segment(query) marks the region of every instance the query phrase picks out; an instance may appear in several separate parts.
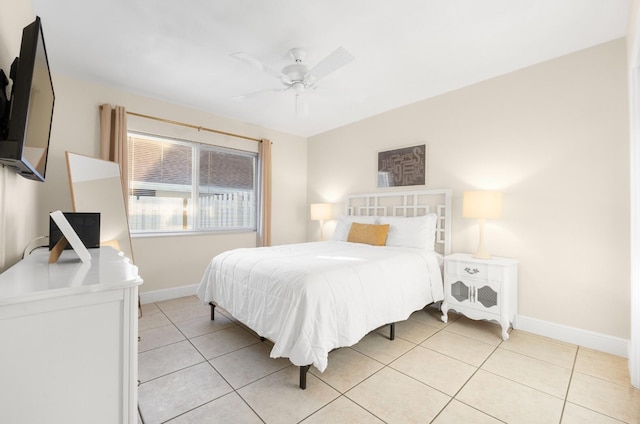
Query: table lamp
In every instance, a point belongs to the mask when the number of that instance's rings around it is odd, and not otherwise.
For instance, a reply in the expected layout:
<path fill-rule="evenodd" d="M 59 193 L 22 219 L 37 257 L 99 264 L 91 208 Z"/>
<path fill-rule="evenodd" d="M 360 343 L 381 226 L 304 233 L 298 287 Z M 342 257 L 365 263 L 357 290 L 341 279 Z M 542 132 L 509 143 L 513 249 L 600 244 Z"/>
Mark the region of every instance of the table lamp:
<path fill-rule="evenodd" d="M 484 227 L 486 219 L 499 219 L 502 215 L 503 193 L 495 191 L 469 191 L 463 193 L 463 217 L 468 218 L 474 218 L 478 219 L 479 229 L 479 244 L 476 252 L 472 257 L 480 259 L 491 259 L 490 255 L 484 246 Z"/>
<path fill-rule="evenodd" d="M 320 240 L 323 241 L 323 225 L 325 220 L 331 219 L 332 215 L 332 205 L 328 203 L 314 203 L 310 205 L 310 219 L 314 221 L 320 221 Z"/>

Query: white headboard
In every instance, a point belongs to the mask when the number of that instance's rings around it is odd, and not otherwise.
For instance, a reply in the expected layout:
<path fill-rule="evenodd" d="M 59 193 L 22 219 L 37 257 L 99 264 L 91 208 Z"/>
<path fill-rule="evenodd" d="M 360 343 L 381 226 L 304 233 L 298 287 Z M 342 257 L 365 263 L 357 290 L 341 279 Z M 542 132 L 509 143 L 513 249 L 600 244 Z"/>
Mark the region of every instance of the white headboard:
<path fill-rule="evenodd" d="M 404 216 L 408 217 L 424 215 L 432 212 L 437 215 L 436 243 L 436 250 L 445 255 L 449 255 L 451 251 L 451 189 L 435 189 L 430 190 L 353 194 L 347 195 L 345 205 L 347 215 L 368 216 Z"/>

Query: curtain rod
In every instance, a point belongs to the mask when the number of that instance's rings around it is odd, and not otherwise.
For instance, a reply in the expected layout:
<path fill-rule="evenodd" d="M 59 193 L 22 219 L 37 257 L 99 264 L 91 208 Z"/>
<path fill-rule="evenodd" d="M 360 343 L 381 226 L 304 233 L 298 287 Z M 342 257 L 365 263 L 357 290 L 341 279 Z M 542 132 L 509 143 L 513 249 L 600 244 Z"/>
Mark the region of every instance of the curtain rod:
<path fill-rule="evenodd" d="M 134 112 L 126 111 L 127 114 L 130 115 L 144 118 L 158 121 L 175 125 L 187 127 L 201 131 L 206 131 L 223 135 L 225 135 L 243 139 L 258 142 L 262 142 L 262 140 L 260 139 L 222 131 L 194 125 L 172 120 L 146 115 Z"/>

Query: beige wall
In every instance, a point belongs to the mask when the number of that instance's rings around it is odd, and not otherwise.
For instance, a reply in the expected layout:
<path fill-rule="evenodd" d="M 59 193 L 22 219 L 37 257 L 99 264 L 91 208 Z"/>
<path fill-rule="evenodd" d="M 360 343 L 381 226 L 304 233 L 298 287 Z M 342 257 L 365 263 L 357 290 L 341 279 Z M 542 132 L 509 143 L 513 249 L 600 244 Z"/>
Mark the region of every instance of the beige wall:
<path fill-rule="evenodd" d="M 41 184 L 18 176 L 4 168 L 0 166 L 0 272 L 4 270 L 19 260 L 27 244 L 39 235 L 37 228 L 38 213 L 40 208 L 38 192 Z M 0 64 L 0 68 L 3 69 L 8 79 L 10 65 L 19 52 L 23 28 L 35 19 L 30 2 L 17 2 L 10 0 L 0 0 Z"/>
<path fill-rule="evenodd" d="M 306 209 L 306 139 L 218 117 L 210 114 L 98 85 L 59 76 L 54 80 L 57 96 L 56 112 L 50 157 L 50 173 L 45 184 L 48 188 L 44 195 L 46 208 L 70 208 L 70 198 L 63 152 L 67 149 L 76 153 L 98 156 L 98 105 L 102 103 L 119 104 L 134 112 L 161 117 L 257 138 L 270 138 L 273 143 L 273 245 L 305 241 L 306 221 L 302 219 Z M 255 233 L 241 234 L 149 237 L 132 239 L 135 261 L 145 282 L 140 291 L 151 291 L 199 283 L 206 265 L 214 255 L 231 248 L 255 246 Z M 131 117 L 128 124 L 131 129 L 170 135 L 180 138 L 256 150 L 258 143 L 213 135 L 208 133 Z"/>
<path fill-rule="evenodd" d="M 426 142 L 428 150 L 427 188 L 451 187 L 454 191 L 453 251 L 474 251 L 477 240 L 476 223 L 461 217 L 461 193 L 469 189 L 499 189 L 505 192 L 504 219 L 487 225 L 487 246 L 493 254 L 520 259 L 519 311 L 521 315 L 624 338 L 629 338 L 629 198 L 628 132 L 625 42 L 618 40 L 421 102 L 310 138 L 309 143 L 302 139 L 87 82 L 78 81 L 54 74 L 56 100 L 47 183 L 35 183 L 0 168 L 0 272 L 17 261 L 29 240 L 48 232 L 48 212 L 55 209 L 69 210 L 71 205 L 64 159 L 64 150 L 96 156 L 98 152 L 98 104 L 105 103 L 119 104 L 136 111 L 258 137 L 268 137 L 274 141 L 274 245 L 317 238 L 317 223 L 308 223 L 308 201 L 334 201 L 339 212 L 341 199 L 348 192 L 376 191 L 376 154 L 381 150 Z M 146 282 L 141 290 L 148 291 L 197 283 L 208 259 L 220 251 L 253 243 L 253 234 L 146 238 L 134 239 L 135 259 Z M 22 28 L 35 18 L 29 2 L 0 0 L 0 19 L 0 66 L 6 70 L 18 52 Z"/>
<path fill-rule="evenodd" d="M 99 135 L 98 106 L 102 103 L 121 104 L 129 110 L 257 138 L 270 138 L 273 142 L 273 245 L 305 241 L 306 185 L 306 139 L 261 128 L 107 87 L 53 74 L 56 99 L 46 182 L 39 184 L 37 215 L 29 220 L 31 238 L 48 232 L 48 212 L 55 209 L 72 210 L 64 152 L 68 151 L 97 157 L 99 153 Z M 140 291 L 151 291 L 198 283 L 206 265 L 213 255 L 231 248 L 255 245 L 255 233 L 242 234 L 202 235 L 185 237 L 158 237 L 134 238 L 133 245 L 135 261 L 145 282 Z M 20 216 L 19 225 L 14 228 L 13 220 L 9 227 L 24 239 L 23 204 L 11 201 L 5 203 L 5 216 Z M 139 119 L 130 119 L 133 129 L 165 133 L 161 125 L 154 125 Z M 228 146 L 240 146 L 244 148 L 255 148 L 256 142 L 237 142 L 224 137 L 214 138 L 209 137 L 208 141 Z M 196 131 L 173 128 L 173 135 L 206 142 L 206 137 Z M 26 184 L 37 184 L 9 174 L 5 184 L 11 192 Z M 25 242 L 19 241 L 18 249 L 23 249 Z"/>
<path fill-rule="evenodd" d="M 427 188 L 453 188 L 453 251 L 472 252 L 477 246 L 477 224 L 460 216 L 462 191 L 476 189 L 496 189 L 504 191 L 504 219 L 486 224 L 486 245 L 492 255 L 519 258 L 519 315 L 628 339 L 629 331 L 629 191 L 627 83 L 625 42 L 621 39 L 382 114 L 309 139 L 308 202 L 324 201 L 339 202 L 346 193 L 376 191 L 377 151 L 424 143 L 428 146 Z M 308 239 L 317 238 L 317 227 L 310 223 Z M 343 205 L 338 203 L 334 209 L 341 213 Z"/>

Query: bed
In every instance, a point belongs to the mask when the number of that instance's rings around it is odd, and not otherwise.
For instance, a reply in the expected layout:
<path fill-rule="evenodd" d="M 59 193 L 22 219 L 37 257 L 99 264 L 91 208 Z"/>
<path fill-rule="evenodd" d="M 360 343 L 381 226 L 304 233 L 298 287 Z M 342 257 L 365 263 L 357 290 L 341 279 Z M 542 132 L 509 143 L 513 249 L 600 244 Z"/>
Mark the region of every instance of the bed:
<path fill-rule="evenodd" d="M 441 263 L 443 255 L 450 254 L 450 214 L 451 194 L 449 190 L 423 190 L 410 192 L 396 192 L 349 195 L 345 200 L 345 216 L 338 218 L 332 240 L 269 247 L 236 249 L 222 253 L 213 258 L 205 271 L 197 292 L 202 301 L 211 305 L 211 319 L 214 319 L 214 307 L 220 306 L 253 331 L 274 343 L 270 356 L 274 358 L 285 357 L 300 368 L 300 388 L 306 388 L 306 373 L 312 364 L 321 372 L 328 366 L 328 353 L 334 349 L 353 345 L 371 331 L 385 325 L 390 325 L 390 339 L 394 338 L 394 323 L 408 318 L 411 313 L 443 299 Z M 353 241 L 356 230 L 381 230 L 385 228 L 384 245 L 378 246 Z"/>

